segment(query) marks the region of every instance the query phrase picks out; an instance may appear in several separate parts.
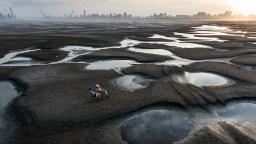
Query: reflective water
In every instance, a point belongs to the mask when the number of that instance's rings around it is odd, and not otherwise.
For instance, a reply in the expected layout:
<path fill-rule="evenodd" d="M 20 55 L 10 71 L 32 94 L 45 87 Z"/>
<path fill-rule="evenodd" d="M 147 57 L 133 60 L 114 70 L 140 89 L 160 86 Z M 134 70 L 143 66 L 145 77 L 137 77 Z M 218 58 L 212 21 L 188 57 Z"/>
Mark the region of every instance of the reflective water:
<path fill-rule="evenodd" d="M 195 85 L 199 87 L 208 86 L 215 86 L 228 84 L 231 81 L 223 76 L 222 76 L 215 74 L 202 72 L 194 73 L 185 72 L 184 75 L 173 75 L 172 78 L 175 81 L 181 83 L 187 83 Z"/>
<path fill-rule="evenodd" d="M 142 43 L 140 41 L 128 39 L 126 39 L 120 42 L 121 45 L 118 47 L 116 48 L 123 48 L 128 47 L 132 47 L 136 45 Z"/>
<path fill-rule="evenodd" d="M 126 75 L 121 77 L 120 77 L 115 80 L 114 83 L 115 84 L 117 84 L 121 89 L 126 90 L 132 92 L 133 92 L 140 89 L 146 88 L 149 84 L 151 80 L 145 78 L 141 76 L 135 75 Z"/>
<path fill-rule="evenodd" d="M 18 96 L 18 93 L 15 87 L 12 83 L 4 81 L 3 81 L 1 82 L 0 83 L 0 111 L 4 109 L 9 103 L 12 99 Z"/>
<path fill-rule="evenodd" d="M 219 36 L 217 35 L 221 36 L 225 36 L 232 35 L 232 34 L 225 33 L 223 32 L 211 31 L 207 31 L 203 30 L 205 31 L 197 30 L 193 32 L 195 34 L 199 36 Z"/>
<path fill-rule="evenodd" d="M 145 53 L 155 54 L 172 57 L 176 60 L 167 61 L 159 64 L 176 65 L 180 66 L 190 64 L 197 61 L 190 60 L 181 58 L 169 51 L 165 50 L 158 49 L 152 50 L 144 50 L 136 48 L 135 49 L 136 45 L 143 43 L 154 44 L 161 44 L 181 48 L 208 48 L 212 49 L 212 47 L 206 45 L 198 44 L 190 42 L 183 41 L 177 37 L 169 37 L 161 35 L 156 34 L 150 37 L 152 39 L 161 39 L 172 40 L 168 42 L 159 40 L 160 41 L 151 40 L 153 41 L 142 41 L 134 40 L 126 38 L 124 40 L 120 41 L 120 45 L 107 47 L 97 48 L 82 46 L 67 46 L 60 49 L 69 53 L 67 57 L 59 61 L 51 63 L 43 62 L 37 62 L 29 58 L 16 57 L 17 55 L 34 51 L 37 51 L 41 49 L 30 50 L 16 51 L 8 53 L 4 57 L 0 59 L 0 66 L 22 66 L 41 65 L 48 64 L 71 63 L 87 63 L 85 62 L 71 62 L 75 58 L 82 55 L 86 55 L 100 50 L 114 48 L 130 48 L 129 50 L 131 51 Z M 194 27 L 193 31 L 189 33 L 174 33 L 175 35 L 182 36 L 188 39 L 193 39 L 201 41 L 211 41 L 222 42 L 226 41 L 215 37 L 200 37 L 198 36 L 215 35 L 233 35 L 233 34 L 237 35 L 245 32 L 233 31 L 229 27 L 213 25 L 203 25 L 198 27 Z M 101 62 L 96 62 L 91 64 L 89 68 L 94 65 Z M 204 61 L 214 61 L 217 59 L 210 59 Z M 223 62 L 228 62 L 228 60 L 223 60 Z M 127 65 L 122 66 L 127 68 Z M 109 64 L 108 60 L 106 63 Z M 117 67 L 121 67 L 120 65 Z M 160 63 L 155 63 L 158 64 Z"/>
<path fill-rule="evenodd" d="M 22 57 L 17 57 L 13 58 L 8 62 L 13 61 L 29 61 L 34 60 L 32 58 Z"/>
<path fill-rule="evenodd" d="M 120 42 L 120 46 L 115 46 L 107 47 L 97 48 L 82 46 L 67 46 L 63 48 L 59 49 L 61 50 L 69 52 L 68 56 L 62 60 L 59 60 L 61 61 L 51 63 L 51 64 L 66 63 L 72 62 L 73 59 L 82 55 L 86 55 L 92 53 L 96 51 L 107 49 L 116 48 L 123 48 L 127 47 L 134 46 L 140 43 L 141 42 L 135 41 L 137 40 L 124 39 L 124 40 Z"/>
<path fill-rule="evenodd" d="M 7 81 L 1 81 L 0 84 L 0 143 L 7 143 L 9 136 L 10 138 L 12 134 L 16 127 L 15 122 L 11 119 L 9 117 L 5 112 L 5 110 L 8 105 L 13 99 L 19 95 L 19 94 L 14 85 L 11 83 Z"/>
<path fill-rule="evenodd" d="M 162 39 L 173 40 L 173 42 L 144 42 L 142 43 L 158 44 L 163 44 L 169 46 L 177 47 L 182 48 L 212 48 L 212 47 L 205 45 L 193 43 L 182 41 L 177 38 L 173 37 L 169 37 L 156 34 L 157 35 L 153 35 L 153 36 L 149 38 L 157 38 Z"/>
<path fill-rule="evenodd" d="M 4 64 L 0 65 L 3 66 L 11 66 L 9 67 L 14 66 L 18 66 L 22 67 L 26 66 L 39 65 L 43 65 L 43 62 L 39 61 L 37 61 L 31 58 L 21 57 L 15 57 L 9 60 L 9 61 Z"/>
<path fill-rule="evenodd" d="M 16 51 L 11 52 L 7 54 L 2 58 L 0 60 L 0 64 L 2 64 L 6 63 L 10 61 L 18 55 L 21 54 L 35 51 L 39 51 L 41 49 L 36 49 L 32 50 L 28 50 Z"/>
<path fill-rule="evenodd" d="M 54 62 L 50 64 L 66 63 L 70 62 L 75 58 L 81 55 L 83 55 L 91 53 L 93 51 L 95 51 L 95 49 L 91 47 L 79 46 L 67 46 L 65 47 L 60 49 L 60 50 L 69 52 L 68 56 L 65 58 L 57 62 Z"/>
<path fill-rule="evenodd" d="M 195 40 L 206 41 L 213 41 L 220 42 L 224 42 L 227 40 L 222 40 L 218 38 L 212 37 L 199 37 L 193 34 L 183 33 L 175 33 L 175 35 L 181 36 L 186 38 L 189 39 Z"/>
<path fill-rule="evenodd" d="M 149 38 L 156 39 L 164 39 L 174 41 L 179 42 L 179 39 L 175 37 L 169 37 L 162 35 L 156 34 L 154 35 Z"/>
<path fill-rule="evenodd" d="M 208 124 L 219 121 L 228 121 L 235 124 L 241 124 L 239 123 L 249 122 L 256 125 L 256 119 L 255 115 L 256 109 L 256 104 L 253 102 L 241 102 L 237 103 L 229 103 L 226 107 L 220 106 L 209 106 L 208 112 L 198 107 L 196 107 L 185 109 L 179 108 L 159 109 L 149 110 L 145 112 L 138 113 L 122 122 L 120 125 L 120 129 L 122 138 L 130 144 L 145 144 L 143 143 L 152 144 L 158 143 L 165 144 L 169 144 L 185 138 L 193 129 L 198 127 L 202 125 Z"/>
<path fill-rule="evenodd" d="M 170 51 L 162 49 L 146 49 L 136 48 L 133 47 L 128 49 L 128 50 L 135 52 L 150 54 L 160 55 L 164 56 L 168 56 L 174 58 L 173 60 L 169 60 L 164 62 L 158 62 L 153 64 L 160 65 L 166 65 L 173 66 L 173 65 L 181 67 L 182 66 L 191 64 L 195 62 L 217 62 L 230 63 L 230 59 L 232 58 L 219 58 L 213 59 L 197 60 L 191 60 L 183 58 L 180 57 L 176 55 Z"/>
<path fill-rule="evenodd" d="M 142 53 L 151 54 L 159 55 L 172 57 L 176 57 L 175 54 L 172 53 L 172 52 L 162 49 L 148 49 L 134 48 L 129 48 L 130 51 Z"/>
<path fill-rule="evenodd" d="M 206 35 L 211 36 L 209 35 L 214 36 L 220 35 L 227 36 L 234 36 L 245 37 L 245 33 L 246 34 L 248 33 L 244 31 L 235 31 L 226 26 L 209 25 L 204 25 L 197 27 L 192 27 L 194 28 L 194 32 L 192 33 L 194 33 L 199 36 L 199 35 L 202 36 L 208 36 Z"/>
<path fill-rule="evenodd" d="M 50 63 L 44 63 L 46 64 L 52 64 L 67 63 L 72 62 L 73 64 L 72 60 L 79 56 L 89 54 L 93 52 L 105 49 L 116 48 L 122 48 L 131 47 L 136 45 L 140 43 L 139 41 L 129 39 L 125 39 L 120 42 L 120 46 L 114 46 L 108 47 L 96 48 L 84 46 L 66 46 L 62 48 L 60 48 L 60 50 L 69 52 L 68 53 L 68 56 L 65 58 L 59 61 Z M 0 65 L 3 66 L 24 66 L 39 65 L 41 64 L 42 66 L 43 63 L 34 62 L 30 59 L 32 58 L 27 58 L 15 57 L 20 54 L 27 53 L 35 51 L 39 51 L 41 49 L 35 49 L 33 50 L 23 50 L 11 52 L 7 54 L 2 58 L 0 60 Z M 23 61 L 28 61 L 26 62 Z M 5 63 L 10 63 L 8 64 Z"/>
<path fill-rule="evenodd" d="M 232 31 L 229 27 L 225 26 L 210 25 L 201 25 L 203 26 L 193 27 L 193 28 L 197 30 L 204 31 L 211 31 L 222 32 L 229 33 L 227 32 L 232 32 Z"/>
<path fill-rule="evenodd" d="M 137 64 L 137 62 L 130 60 L 109 60 L 105 61 L 98 61 L 90 63 L 86 68 L 86 69 L 91 70 L 111 70 L 111 69 L 120 71 L 122 68 L 126 68 L 131 66 L 135 64 Z"/>

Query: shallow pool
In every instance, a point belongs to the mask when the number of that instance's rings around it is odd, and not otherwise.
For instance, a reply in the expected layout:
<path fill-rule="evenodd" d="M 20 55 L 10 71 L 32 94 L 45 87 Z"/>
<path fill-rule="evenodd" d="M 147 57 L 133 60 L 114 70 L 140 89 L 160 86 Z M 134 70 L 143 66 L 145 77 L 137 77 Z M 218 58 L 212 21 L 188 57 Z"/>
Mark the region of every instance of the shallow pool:
<path fill-rule="evenodd" d="M 98 61 L 90 63 L 86 68 L 86 69 L 91 70 L 112 70 L 110 69 L 118 70 L 132 66 L 133 64 L 137 64 L 137 62 L 130 60 L 108 60 L 104 61 Z"/>
<path fill-rule="evenodd" d="M 153 144 L 158 143 L 165 144 L 169 144 L 185 138 L 193 129 L 203 125 L 210 124 L 219 121 L 226 121 L 230 122 L 234 124 L 240 124 L 245 122 L 249 122 L 256 125 L 256 119 L 255 115 L 256 109 L 256 104 L 253 102 L 241 102 L 237 103 L 229 103 L 226 107 L 217 105 L 213 106 L 209 106 L 208 111 L 206 111 L 198 107 L 195 107 L 186 109 L 174 107 L 166 109 L 162 108 L 149 110 L 144 112 L 138 113 L 130 117 L 123 121 L 120 125 L 120 131 L 123 139 L 130 144 L 144 144 L 142 143 Z"/>
<path fill-rule="evenodd" d="M 0 111 L 4 109 L 10 102 L 12 100 L 19 95 L 19 94 L 14 85 L 10 82 L 6 81 L 2 81 L 1 83 L 0 81 Z"/>
<path fill-rule="evenodd" d="M 152 80 L 148 79 L 147 79 L 144 77 L 137 75 L 127 75 L 120 77 L 115 80 L 114 79 L 114 84 L 115 84 L 122 89 L 125 90 L 132 92 L 136 91 L 137 90 L 145 88 L 149 85 Z"/>
<path fill-rule="evenodd" d="M 203 72 L 199 72 L 193 73 L 185 72 L 184 74 L 174 75 L 172 77 L 173 80 L 180 83 L 187 83 L 195 85 L 199 87 L 208 86 L 214 86 L 225 85 L 230 83 L 230 80 L 227 78 L 226 77 L 215 74 Z"/>
<path fill-rule="evenodd" d="M 16 124 L 13 119 L 12 120 L 8 114 L 6 114 L 6 109 L 8 105 L 15 97 L 19 96 L 19 92 L 17 91 L 15 87 L 11 82 L 7 81 L 1 81 L 0 84 L 0 143 L 7 143 L 9 142 L 5 142 L 10 140 L 11 136 L 14 132 L 17 127 Z"/>

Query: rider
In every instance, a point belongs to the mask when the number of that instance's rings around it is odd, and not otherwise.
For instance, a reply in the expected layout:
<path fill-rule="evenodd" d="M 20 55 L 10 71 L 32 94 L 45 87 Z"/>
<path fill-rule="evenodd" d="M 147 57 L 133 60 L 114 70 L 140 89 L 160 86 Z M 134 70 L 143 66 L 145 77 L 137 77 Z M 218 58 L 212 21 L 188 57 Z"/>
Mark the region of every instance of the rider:
<path fill-rule="evenodd" d="M 103 90 L 99 84 L 96 84 L 96 98 L 99 98 L 100 100 L 102 91 Z"/>

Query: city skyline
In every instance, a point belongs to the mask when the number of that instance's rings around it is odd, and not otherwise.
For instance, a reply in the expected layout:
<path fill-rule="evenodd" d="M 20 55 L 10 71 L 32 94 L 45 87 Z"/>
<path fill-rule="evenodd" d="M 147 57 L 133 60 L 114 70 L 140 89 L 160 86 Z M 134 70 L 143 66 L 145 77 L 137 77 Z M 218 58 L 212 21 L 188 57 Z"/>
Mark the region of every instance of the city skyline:
<path fill-rule="evenodd" d="M 237 14 L 239 13 L 246 14 L 254 14 L 254 8 L 251 6 L 256 3 L 252 0 L 244 0 L 242 4 L 240 0 L 211 0 L 207 1 L 203 0 L 181 0 L 177 1 L 171 0 L 161 0 L 157 1 L 149 0 L 142 0 L 138 1 L 132 0 L 96 0 L 92 1 L 86 0 L 31 0 L 22 1 L 24 0 L 8 0 L 6 1 L 0 1 L 0 12 L 5 13 L 8 11 L 9 7 L 13 7 L 14 11 L 18 17 L 38 17 L 42 16 L 41 8 L 46 14 L 52 16 L 60 16 L 69 15 L 71 12 L 75 15 L 80 15 L 86 9 L 87 13 L 98 13 L 102 14 L 115 13 L 122 13 L 126 12 L 138 16 L 148 16 L 154 13 L 166 13 L 170 15 L 183 15 L 187 14 L 196 13 L 199 11 L 207 12 L 213 14 L 217 14 L 222 12 L 226 10 L 230 10 Z M 245 10 L 244 7 L 249 7 Z"/>

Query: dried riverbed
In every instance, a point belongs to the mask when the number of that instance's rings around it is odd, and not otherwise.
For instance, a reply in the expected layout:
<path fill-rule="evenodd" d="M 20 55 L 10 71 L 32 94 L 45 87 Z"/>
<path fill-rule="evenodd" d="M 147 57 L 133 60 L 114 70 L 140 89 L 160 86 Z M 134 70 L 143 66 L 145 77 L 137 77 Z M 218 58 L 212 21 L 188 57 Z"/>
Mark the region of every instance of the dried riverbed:
<path fill-rule="evenodd" d="M 31 24 L 22 22 L 0 25 L 0 80 L 0 104 L 0 143 L 20 143 L 39 144 L 122 143 L 136 144 L 141 143 L 195 143 L 200 142 L 212 144 L 215 140 L 221 143 L 255 143 L 255 121 L 253 115 L 256 109 L 254 100 L 256 96 L 255 61 L 256 46 L 255 31 L 256 26 L 253 22 L 249 24 L 228 22 L 212 22 L 173 24 L 112 24 L 66 23 L 62 24 L 53 22 L 41 24 L 37 23 Z M 97 83 L 101 84 L 110 92 L 110 97 L 98 102 L 87 96 L 87 89 Z M 6 30 L 11 25 L 14 29 Z M 23 133 L 17 133 L 21 128 Z"/>

